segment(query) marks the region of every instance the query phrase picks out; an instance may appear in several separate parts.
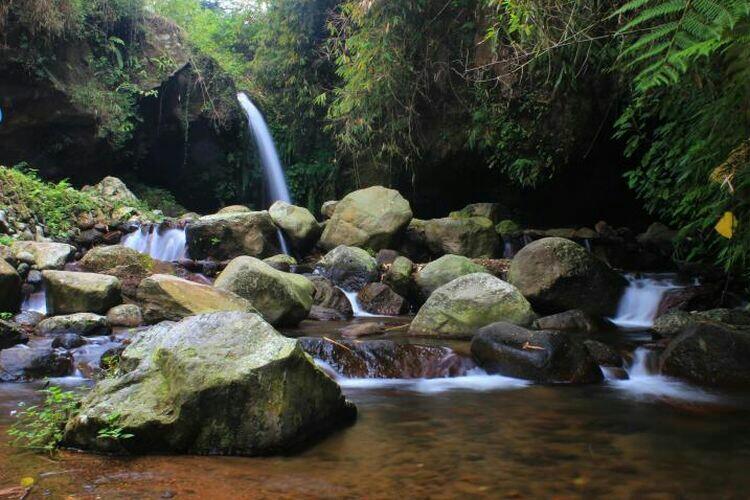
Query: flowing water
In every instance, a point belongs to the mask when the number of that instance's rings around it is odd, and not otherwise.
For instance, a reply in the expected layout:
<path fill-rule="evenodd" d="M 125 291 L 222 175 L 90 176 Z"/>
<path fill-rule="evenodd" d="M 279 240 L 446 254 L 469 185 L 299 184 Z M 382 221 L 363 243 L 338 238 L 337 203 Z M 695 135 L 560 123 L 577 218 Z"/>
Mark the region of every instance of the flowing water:
<path fill-rule="evenodd" d="M 628 285 L 620 302 L 616 315 L 610 319 L 613 323 L 622 328 L 644 329 L 652 327 L 661 303 L 665 295 L 670 291 L 686 287 L 688 284 L 681 283 L 674 274 L 664 273 L 662 274 L 645 274 L 641 275 L 629 274 L 624 275 L 628 281 Z"/>
<path fill-rule="evenodd" d="M 47 315 L 46 291 L 43 287 L 38 291 L 30 293 L 23 301 L 20 308 L 21 311 L 29 311 L 36 312 Z"/>
<path fill-rule="evenodd" d="M 186 247 L 186 236 L 184 228 L 165 228 L 152 225 L 144 225 L 135 231 L 130 233 L 124 237 L 122 244 L 141 253 L 150 255 L 154 259 L 162 261 L 171 262 L 185 258 L 187 254 Z"/>
<path fill-rule="evenodd" d="M 341 288 L 338 288 L 343 292 L 350 303 L 353 313 L 353 317 L 357 318 L 378 317 L 378 315 L 372 314 L 364 310 L 361 305 L 358 298 L 358 292 L 354 291 L 347 291 Z"/>

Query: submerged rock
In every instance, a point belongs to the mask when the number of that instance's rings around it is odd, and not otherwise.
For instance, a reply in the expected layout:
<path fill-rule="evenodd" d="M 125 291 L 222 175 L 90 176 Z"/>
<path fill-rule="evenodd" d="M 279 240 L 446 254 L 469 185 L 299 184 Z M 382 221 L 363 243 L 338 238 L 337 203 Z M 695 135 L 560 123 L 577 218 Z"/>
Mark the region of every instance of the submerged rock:
<path fill-rule="evenodd" d="M 18 310 L 21 302 L 21 278 L 14 268 L 0 257 L 0 312 L 14 312 Z"/>
<path fill-rule="evenodd" d="M 50 347 L 35 347 L 18 346 L 0 351 L 0 382 L 13 382 L 48 377 L 63 377 L 73 372 L 73 359 L 67 354 L 60 354 Z"/>
<path fill-rule="evenodd" d="M 355 323 L 344 327 L 339 330 L 343 337 L 354 339 L 384 334 L 386 326 L 381 322 L 365 322 L 363 323 Z"/>
<path fill-rule="evenodd" d="M 465 338 L 472 337 L 477 329 L 498 321 L 504 321 L 525 326 L 531 323 L 535 316 L 530 304 L 514 286 L 486 273 L 475 273 L 460 277 L 435 290 L 419 311 L 409 327 L 409 334 L 452 336 Z"/>
<path fill-rule="evenodd" d="M 234 293 L 248 300 L 267 322 L 275 325 L 294 326 L 308 317 L 313 301 L 314 287 L 308 279 L 300 275 L 278 271 L 262 261 L 252 257 L 244 256 L 233 259 L 215 281 L 216 288 Z"/>
<path fill-rule="evenodd" d="M 415 282 L 422 300 L 426 300 L 434 291 L 440 287 L 461 276 L 474 273 L 484 273 L 488 271 L 482 266 L 473 262 L 466 257 L 449 254 L 443 256 L 438 259 L 427 264 L 415 274 Z"/>
<path fill-rule="evenodd" d="M 62 269 L 75 252 L 75 247 L 67 244 L 61 243 L 26 241 L 15 241 L 11 247 L 12 254 L 17 259 L 21 261 L 31 261 L 27 262 L 40 270 Z"/>
<path fill-rule="evenodd" d="M 385 248 L 393 248 L 412 218 L 412 212 L 408 201 L 396 191 L 379 186 L 373 186 L 368 188 L 355 191 L 346 196 L 336 205 L 333 215 L 327 223 L 320 240 L 320 246 L 329 250 L 341 245 L 361 247 L 376 251 Z"/>
<path fill-rule="evenodd" d="M 276 227 L 267 211 L 254 212 L 223 213 L 205 216 L 189 224 L 186 229 L 186 237 L 188 252 L 191 258 L 200 260 L 210 257 L 217 260 L 228 260 L 243 255 L 261 258 L 279 254 L 279 241 Z"/>
<path fill-rule="evenodd" d="M 91 273 L 60 271 L 44 271 L 43 276 L 46 287 L 46 293 L 47 309 L 49 314 L 68 314 L 82 312 L 105 313 L 112 307 L 122 302 L 120 281 L 114 276 Z"/>
<path fill-rule="evenodd" d="M 176 321 L 190 315 L 222 311 L 256 312 L 249 301 L 231 292 L 168 275 L 155 275 L 143 280 L 138 289 L 138 299 L 142 307 L 142 311 L 145 322 L 154 323 L 165 320 L 171 320 Z"/>
<path fill-rule="evenodd" d="M 622 357 L 611 347 L 599 341 L 589 339 L 583 342 L 590 355 L 598 365 L 610 367 L 622 367 L 623 363 Z"/>
<path fill-rule="evenodd" d="M 318 264 L 317 268 L 322 275 L 329 279 L 336 285 L 346 290 L 360 290 L 366 283 L 377 281 L 378 277 L 378 269 L 376 260 L 366 251 L 360 248 L 347 246 L 339 246 L 328 252 Z"/>
<path fill-rule="evenodd" d="M 313 298 L 314 305 L 320 307 L 333 310 L 339 313 L 345 318 L 350 318 L 353 314 L 352 306 L 348 299 L 342 290 L 338 288 L 329 280 L 321 276 L 310 275 L 309 278 L 314 287 Z"/>
<path fill-rule="evenodd" d="M 572 310 L 540 318 L 534 321 L 532 328 L 540 330 L 546 330 L 567 331 L 585 333 L 594 333 L 613 328 L 612 324 L 602 318 L 592 315 L 580 310 Z"/>
<path fill-rule="evenodd" d="M 305 208 L 297 206 L 281 201 L 276 201 L 269 209 L 269 213 L 274 222 L 283 232 L 287 237 L 292 247 L 301 252 L 305 252 L 311 248 L 317 241 L 321 233 L 321 227 L 313 215 Z"/>
<path fill-rule="evenodd" d="M 100 381 L 83 401 L 79 414 L 69 421 L 65 430 L 65 444 L 83 449 L 101 451 L 157 452 L 239 455 L 261 455 L 286 451 L 340 426 L 355 416 L 354 406 L 345 400 L 337 384 L 314 365 L 296 340 L 283 337 L 258 315 L 237 312 L 195 315 L 178 323 L 162 323 L 141 334 L 122 353 L 120 364 L 123 376 Z M 99 437 L 100 430 L 111 426 L 110 417 L 113 413 L 119 415 L 116 425 L 134 436 L 130 439 L 117 441 Z"/>
<path fill-rule="evenodd" d="M 55 349 L 60 348 L 69 350 L 77 348 L 82 346 L 86 344 L 86 340 L 80 335 L 73 333 L 67 333 L 56 336 L 53 340 L 52 344 L 52 348 Z"/>
<path fill-rule="evenodd" d="M 627 282 L 624 278 L 589 253 L 586 249 L 572 241 L 562 238 L 545 238 L 533 242 L 522 249 L 513 259 L 508 276 L 508 281 L 516 286 L 539 312 L 555 313 L 573 309 L 579 309 L 596 316 L 609 316 L 615 312 Z"/>
<path fill-rule="evenodd" d="M 39 323 L 36 328 L 38 333 L 45 336 L 65 334 L 71 333 L 86 336 L 100 336 L 110 334 L 112 330 L 109 322 L 106 317 L 91 313 L 78 313 L 69 315 L 51 317 L 44 320 Z"/>
<path fill-rule="evenodd" d="M 452 254 L 472 258 L 493 258 L 499 253 L 499 238 L 490 219 L 483 217 L 449 218 L 436 219 L 425 221 L 424 228 L 425 238 L 430 251 L 435 255 Z"/>
<path fill-rule="evenodd" d="M 559 383 L 580 384 L 600 382 L 604 377 L 599 367 L 581 342 L 562 332 L 540 331 L 532 331 L 504 321 L 486 326 L 478 331 L 471 344 L 471 352 L 479 364 L 488 372 L 545 383 Z"/>
<path fill-rule="evenodd" d="M 387 285 L 383 283 L 369 283 L 362 288 L 358 293 L 357 297 L 362 308 L 367 312 L 378 315 L 391 316 L 396 316 L 407 312 L 408 308 L 408 304 L 404 298 L 395 292 Z"/>

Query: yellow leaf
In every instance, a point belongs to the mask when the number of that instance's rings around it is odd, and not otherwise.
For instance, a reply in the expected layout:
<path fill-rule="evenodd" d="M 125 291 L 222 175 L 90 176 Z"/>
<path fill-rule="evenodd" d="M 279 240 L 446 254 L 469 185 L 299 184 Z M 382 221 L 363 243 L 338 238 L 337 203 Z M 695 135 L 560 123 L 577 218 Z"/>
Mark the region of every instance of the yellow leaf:
<path fill-rule="evenodd" d="M 23 477 L 21 480 L 21 486 L 25 488 L 28 488 L 34 485 L 35 482 L 34 478 L 30 477 Z"/>
<path fill-rule="evenodd" d="M 732 212 L 726 211 L 715 227 L 715 229 L 719 234 L 728 239 L 732 238 L 737 225 L 737 222 Z"/>

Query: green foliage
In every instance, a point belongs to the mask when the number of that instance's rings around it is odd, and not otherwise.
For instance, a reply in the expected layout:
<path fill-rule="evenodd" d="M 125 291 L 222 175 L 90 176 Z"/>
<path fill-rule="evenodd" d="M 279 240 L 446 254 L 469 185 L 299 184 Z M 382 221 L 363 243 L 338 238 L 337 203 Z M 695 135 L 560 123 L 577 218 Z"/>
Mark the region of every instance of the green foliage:
<path fill-rule="evenodd" d="M 14 240 L 11 236 L 7 235 L 0 235 L 0 245 L 4 245 L 9 246 L 14 242 Z"/>
<path fill-rule="evenodd" d="M 12 319 L 13 315 L 12 313 L 8 312 L 0 312 L 0 320 L 7 320 L 5 321 Z"/>
<path fill-rule="evenodd" d="M 12 445 L 38 452 L 44 452 L 52 454 L 56 451 L 63 439 L 65 423 L 78 412 L 79 404 L 79 396 L 73 392 L 65 391 L 55 386 L 51 386 L 38 392 L 44 396 L 44 402 L 40 405 L 28 406 L 24 403 L 20 403 L 16 421 L 7 432 L 13 438 Z"/>
<path fill-rule="evenodd" d="M 165 189 L 146 185 L 141 183 L 130 181 L 128 185 L 143 204 L 150 210 L 158 210 L 168 217 L 179 217 L 189 211 L 179 203 L 171 192 Z"/>
<path fill-rule="evenodd" d="M 116 412 L 109 414 L 106 418 L 107 422 L 107 426 L 98 430 L 97 437 L 99 439 L 112 440 L 118 442 L 122 440 L 130 439 L 134 437 L 134 435 L 126 432 L 122 426 L 117 424 L 121 417 L 121 413 Z"/>

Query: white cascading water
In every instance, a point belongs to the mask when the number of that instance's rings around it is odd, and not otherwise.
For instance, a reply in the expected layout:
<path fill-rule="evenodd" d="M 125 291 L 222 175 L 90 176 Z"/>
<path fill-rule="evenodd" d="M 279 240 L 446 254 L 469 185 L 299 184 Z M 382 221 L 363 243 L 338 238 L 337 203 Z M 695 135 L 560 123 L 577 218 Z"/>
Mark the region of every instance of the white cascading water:
<path fill-rule="evenodd" d="M 292 199 L 286 181 L 281 163 L 271 133 L 261 112 L 252 102 L 245 93 L 239 93 L 237 97 L 248 118 L 248 123 L 255 141 L 266 181 L 270 204 L 276 201 L 281 201 L 292 204 Z M 280 245 L 284 253 L 288 255 L 289 250 L 283 234 L 279 228 L 278 232 Z"/>
<path fill-rule="evenodd" d="M 642 328 L 646 329 L 652 327 L 662 301 L 668 291 L 685 287 L 677 283 L 675 276 L 670 274 L 636 275 L 629 274 L 625 276 L 629 283 L 620 301 L 616 315 L 609 319 L 616 325 L 623 328 L 633 329 Z"/>
<path fill-rule="evenodd" d="M 180 260 L 186 257 L 186 236 L 184 228 L 172 228 L 160 229 L 154 226 L 143 226 L 135 231 L 126 235 L 122 242 L 124 246 L 131 248 L 141 253 L 146 254 L 157 260 L 169 262 Z"/>
<path fill-rule="evenodd" d="M 361 317 L 383 317 L 378 315 L 372 314 L 366 311 L 362 308 L 360 304 L 357 296 L 357 292 L 351 291 L 347 291 L 341 288 L 339 288 L 345 295 L 350 303 L 352 308 L 354 318 Z"/>
<path fill-rule="evenodd" d="M 21 311 L 26 311 L 37 312 L 46 315 L 47 313 L 46 296 L 46 292 L 43 287 L 40 291 L 29 294 L 24 300 L 20 308 Z"/>

